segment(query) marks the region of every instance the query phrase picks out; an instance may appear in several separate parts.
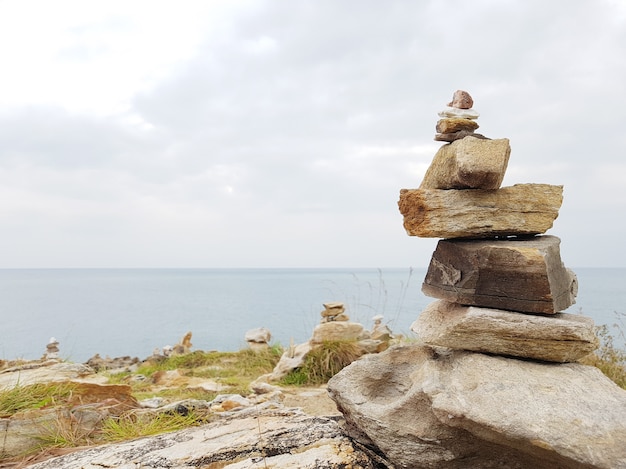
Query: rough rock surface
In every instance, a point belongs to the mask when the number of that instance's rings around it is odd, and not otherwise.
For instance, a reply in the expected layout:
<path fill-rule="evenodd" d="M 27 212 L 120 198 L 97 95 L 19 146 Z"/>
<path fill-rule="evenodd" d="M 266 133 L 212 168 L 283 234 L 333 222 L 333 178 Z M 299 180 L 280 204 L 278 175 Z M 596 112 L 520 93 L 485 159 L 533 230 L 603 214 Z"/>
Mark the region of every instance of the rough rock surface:
<path fill-rule="evenodd" d="M 553 236 L 538 236 L 530 238 L 511 238 L 495 240 L 440 240 L 430 262 L 422 289 L 427 296 L 462 304 L 532 313 L 552 314 L 564 310 L 575 303 L 578 287 L 576 276 L 573 271 L 565 268 L 560 256 L 560 238 Z"/>
<path fill-rule="evenodd" d="M 476 138 L 469 136 L 448 145 L 444 145 L 439 149 L 425 175 L 419 189 L 498 189 L 505 175 L 511 151 L 508 139 L 500 139 L 492 140 Z"/>
<path fill-rule="evenodd" d="M 436 131 L 439 133 L 452 133 L 463 130 L 471 132 L 479 128 L 478 124 L 475 120 L 459 118 L 445 118 L 438 121 L 436 125 Z"/>
<path fill-rule="evenodd" d="M 377 456 L 362 450 L 343 434 L 336 419 L 308 416 L 294 410 L 253 410 L 235 413 L 226 418 L 204 426 L 190 428 L 176 432 L 112 445 L 100 446 L 66 455 L 29 466 L 33 469 L 86 469 L 106 467 L 110 469 L 153 468 L 186 469 L 196 468 L 213 469 L 247 469 L 268 467 L 277 468 L 365 468 L 383 467 L 376 464 Z"/>
<path fill-rule="evenodd" d="M 486 237 L 532 235 L 543 233 L 551 228 L 561 206 L 563 187 L 545 184 L 518 184 L 513 186 L 494 190 L 467 189 L 463 190 L 405 189 L 400 190 L 399 209 L 404 218 L 404 226 L 408 235 L 433 238 L 482 238 Z"/>
<path fill-rule="evenodd" d="M 316 344 L 320 344 L 326 341 L 354 341 L 364 337 L 363 336 L 365 331 L 363 326 L 359 323 L 340 321 L 335 321 L 316 325 L 312 334 L 311 343 Z"/>
<path fill-rule="evenodd" d="M 505 467 L 511 469 L 626 468 L 626 393 L 595 368 L 578 364 L 553 364 L 513 359 L 463 351 L 439 350 L 415 345 L 390 349 L 383 353 L 364 357 L 345 368 L 328 382 L 329 392 L 346 419 L 348 432 L 360 442 L 378 447 L 397 468 L 476 469 Z"/>
<path fill-rule="evenodd" d="M 453 94 L 453 98 L 451 102 L 446 106 L 462 109 L 468 109 L 472 108 L 473 104 L 473 100 L 471 96 L 467 91 L 461 90 L 456 90 Z"/>
<path fill-rule="evenodd" d="M 12 388 L 18 385 L 24 386 L 41 382 L 57 382 L 71 380 L 77 380 L 87 376 L 93 374 L 93 370 L 89 367 L 83 364 L 61 362 L 53 361 L 33 362 L 21 366 L 10 368 L 0 371 L 0 389 L 7 389 Z"/>
<path fill-rule="evenodd" d="M 524 314 L 494 309 L 470 307 L 439 300 L 428 305 L 411 327 L 423 344 L 502 355 L 513 356 L 555 362 L 573 362 L 594 351 L 598 346 L 598 340 L 594 332 L 594 324 L 591 318 L 573 314 L 561 313 L 551 316 L 543 316 Z"/>

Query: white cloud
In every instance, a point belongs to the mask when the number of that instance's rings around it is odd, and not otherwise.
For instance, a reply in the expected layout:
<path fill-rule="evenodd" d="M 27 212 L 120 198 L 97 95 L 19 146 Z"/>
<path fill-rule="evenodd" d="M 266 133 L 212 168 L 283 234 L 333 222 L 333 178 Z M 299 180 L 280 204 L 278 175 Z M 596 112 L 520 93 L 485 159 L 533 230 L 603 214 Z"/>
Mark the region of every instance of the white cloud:
<path fill-rule="evenodd" d="M 456 88 L 467 89 L 475 98 L 481 132 L 490 137 L 511 139 L 512 153 L 505 183 L 540 182 L 564 185 L 566 199 L 555 229 L 567 245 L 589 246 L 601 231 L 609 246 L 624 227 L 616 214 L 625 199 L 622 187 L 621 114 L 626 105 L 625 12 L 622 2 L 584 0 L 547 2 L 535 1 L 347 2 L 186 1 L 175 4 L 162 1 L 31 1 L 0 1 L 0 197 L 0 220 L 6 242 L 0 256 L 7 267 L 24 265 L 225 266 L 387 266 L 424 265 L 434 241 L 406 237 L 396 203 L 400 188 L 417 187 L 440 143 L 432 141 L 438 112 Z M 575 248 L 569 264 L 626 265 L 626 259 L 606 251 L 592 257 Z M 593 211 L 593 227 L 578 211 Z"/>

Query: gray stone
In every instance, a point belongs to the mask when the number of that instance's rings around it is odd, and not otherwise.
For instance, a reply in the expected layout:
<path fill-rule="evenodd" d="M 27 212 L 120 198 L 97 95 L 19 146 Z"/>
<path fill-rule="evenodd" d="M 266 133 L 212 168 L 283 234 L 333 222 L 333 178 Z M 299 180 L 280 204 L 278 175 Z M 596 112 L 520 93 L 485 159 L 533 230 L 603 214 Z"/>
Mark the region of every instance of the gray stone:
<path fill-rule="evenodd" d="M 576 276 L 571 270 L 565 268 L 560 256 L 560 238 L 553 236 L 538 236 L 530 238 L 513 238 L 493 240 L 440 240 L 433 255 L 421 290 L 428 296 L 462 304 L 532 313 L 553 314 L 564 310 L 575 303 L 578 287 Z"/>
<path fill-rule="evenodd" d="M 511 150 L 508 139 L 489 140 L 467 137 L 448 145 L 444 145 L 439 149 L 427 171 L 419 189 L 498 189 L 505 175 Z"/>
<path fill-rule="evenodd" d="M 461 130 L 451 133 L 437 133 L 434 138 L 435 141 L 440 141 L 447 142 L 451 143 L 468 137 L 472 137 L 480 139 L 488 139 L 487 137 L 481 134 L 466 130 Z"/>
<path fill-rule="evenodd" d="M 555 362 L 573 362 L 594 351 L 599 345 L 594 330 L 594 323 L 592 319 L 584 316 L 564 313 L 548 316 L 529 315 L 494 309 L 470 307 L 440 300 L 429 304 L 410 327 L 422 343 L 429 345 Z"/>
<path fill-rule="evenodd" d="M 495 190 L 467 189 L 461 190 L 419 189 L 404 189 L 400 190 L 399 209 L 404 218 L 404 226 L 408 235 L 435 238 L 485 238 L 503 236 L 533 235 L 543 233 L 551 228 L 561 206 L 563 187 L 545 184 L 519 184 Z"/>
<path fill-rule="evenodd" d="M 215 469 L 292 468 L 313 469 L 318 468 L 335 469 L 351 467 L 368 469 L 382 466 L 376 464 L 383 460 L 376 455 L 366 452 L 344 435 L 335 419 L 309 416 L 290 409 L 265 410 L 253 409 L 253 412 L 235 413 L 210 424 L 152 437 L 138 439 L 122 443 L 95 447 L 52 459 L 29 466 L 32 469 L 92 469 L 105 467 L 110 469 L 155 468 L 184 469 L 198 468 Z"/>
<path fill-rule="evenodd" d="M 594 367 L 577 364 L 554 364 L 520 360 L 463 351 L 446 351 L 416 345 L 392 348 L 380 354 L 365 356 L 342 370 L 328 382 L 331 397 L 345 417 L 349 434 L 360 442 L 378 447 L 397 468 L 471 469 L 496 468 L 521 469 L 626 468 L 626 393 Z"/>

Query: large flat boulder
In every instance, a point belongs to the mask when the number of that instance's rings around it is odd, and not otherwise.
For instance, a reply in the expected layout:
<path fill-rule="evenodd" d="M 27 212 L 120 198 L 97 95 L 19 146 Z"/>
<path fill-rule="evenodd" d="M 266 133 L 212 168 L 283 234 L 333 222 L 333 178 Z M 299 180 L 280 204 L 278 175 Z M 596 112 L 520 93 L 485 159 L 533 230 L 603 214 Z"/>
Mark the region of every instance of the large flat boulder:
<path fill-rule="evenodd" d="M 442 300 L 438 300 L 427 306 L 410 328 L 424 344 L 466 350 L 554 362 L 573 362 L 594 351 L 599 345 L 594 330 L 593 319 L 579 315 L 564 313 L 548 316 L 530 315 L 501 310 L 460 305 Z"/>
<path fill-rule="evenodd" d="M 427 171 L 419 189 L 498 189 L 504 177 L 508 163 L 511 150 L 508 139 L 488 140 L 469 136 L 451 143 L 442 146 L 435 155 L 431 164 Z M 457 130 L 444 129 L 450 132 L 455 132 L 463 129 L 454 127 Z M 455 121 L 465 121 L 465 119 L 456 119 Z"/>
<path fill-rule="evenodd" d="M 305 415 L 292 409 L 261 410 L 255 408 L 247 412 L 238 412 L 210 424 L 161 435 L 121 443 L 95 447 L 52 459 L 29 466 L 32 469 L 76 469 L 95 468 L 124 469 L 141 467 L 179 469 L 201 468 L 248 469 L 268 467 L 313 469 L 320 468 L 337 469 L 349 467 L 356 467 L 365 469 L 378 467 L 373 459 L 346 437 L 335 419 Z"/>
<path fill-rule="evenodd" d="M 575 303 L 578 287 L 575 274 L 564 266 L 560 256 L 560 238 L 553 236 L 539 236 L 525 239 L 514 238 L 493 240 L 440 240 L 433 255 L 421 290 L 428 296 L 462 304 L 532 313 L 552 314 L 564 310 Z"/>
<path fill-rule="evenodd" d="M 377 446 L 397 468 L 476 469 L 505 467 L 509 469 L 626 468 L 626 393 L 594 367 L 577 364 L 552 364 L 414 345 L 392 348 L 380 354 L 366 356 L 345 368 L 328 382 L 330 395 L 346 419 L 348 432 L 360 442 Z"/>
<path fill-rule="evenodd" d="M 426 189 L 404 189 L 400 190 L 399 209 L 404 218 L 404 226 L 408 235 L 430 238 L 488 238 L 500 236 L 514 236 L 542 234 L 552 227 L 562 203 L 562 186 L 543 184 L 519 184 L 495 190 L 469 189 L 458 190 Z"/>

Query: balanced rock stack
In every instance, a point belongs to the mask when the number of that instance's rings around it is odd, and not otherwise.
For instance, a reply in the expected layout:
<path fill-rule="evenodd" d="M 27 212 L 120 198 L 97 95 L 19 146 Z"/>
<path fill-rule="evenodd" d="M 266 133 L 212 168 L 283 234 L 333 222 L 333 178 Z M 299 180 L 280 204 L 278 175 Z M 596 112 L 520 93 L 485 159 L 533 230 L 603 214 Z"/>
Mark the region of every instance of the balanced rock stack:
<path fill-rule="evenodd" d="M 323 303 L 324 309 L 321 313 L 322 318 L 321 323 L 331 322 L 336 321 L 349 321 L 349 316 L 345 312 L 345 307 L 343 303 L 339 302 L 333 302 L 329 303 Z"/>
<path fill-rule="evenodd" d="M 476 111 L 472 109 L 473 103 L 472 97 L 466 91 L 458 90 L 453 94 L 453 99 L 439 115 L 442 119 L 437 122 L 435 140 L 440 141 L 452 142 L 463 138 L 470 135 L 479 138 L 486 138 L 482 135 L 473 132 L 480 126 L 475 122 L 479 115 Z"/>
<path fill-rule="evenodd" d="M 508 139 L 478 139 L 470 135 L 443 146 L 437 153 L 418 190 L 401 190 L 399 205 L 408 235 L 447 238 L 439 241 L 430 263 L 422 289 L 425 294 L 441 300 L 428 306 L 411 328 L 425 344 L 557 362 L 573 362 L 597 348 L 593 320 L 582 316 L 560 313 L 576 302 L 577 282 L 575 274 L 563 265 L 560 255 L 560 239 L 553 236 L 539 236 L 552 226 L 562 202 L 562 187 L 543 184 L 523 184 L 500 189 L 509 160 L 510 148 Z M 473 100 L 466 91 L 457 91 L 450 106 L 441 114 L 450 115 L 455 105 L 471 107 Z M 471 110 L 460 108 L 460 115 Z"/>
<path fill-rule="evenodd" d="M 348 433 L 362 444 L 376 447 L 396 468 L 485 469 L 494 467 L 547 469 L 626 468 L 626 393 L 594 367 L 574 362 L 598 347 L 592 319 L 561 312 L 575 302 L 577 283 L 574 273 L 564 267 L 560 255 L 560 239 L 544 234 L 552 226 L 562 202 L 562 185 L 524 184 L 500 188 L 510 155 L 509 140 L 480 138 L 471 135 L 471 126 L 451 127 L 453 119 L 476 119 L 468 93 L 458 91 L 437 127 L 437 140 L 451 140 L 437 152 L 418 189 L 401 190 L 399 205 L 408 235 L 440 239 L 433 255 L 422 288 L 425 294 L 438 299 L 421 313 L 411 327 L 420 340 L 415 344 L 391 348 L 381 354 L 364 356 L 339 372 L 328 383 L 329 393 L 344 416 Z"/>

